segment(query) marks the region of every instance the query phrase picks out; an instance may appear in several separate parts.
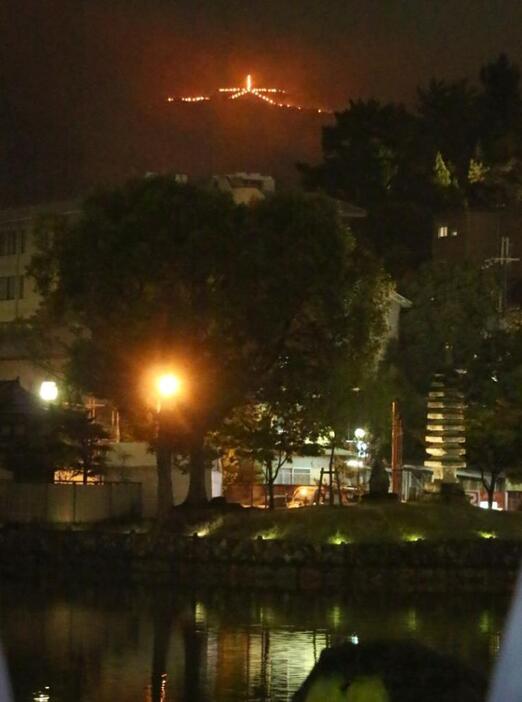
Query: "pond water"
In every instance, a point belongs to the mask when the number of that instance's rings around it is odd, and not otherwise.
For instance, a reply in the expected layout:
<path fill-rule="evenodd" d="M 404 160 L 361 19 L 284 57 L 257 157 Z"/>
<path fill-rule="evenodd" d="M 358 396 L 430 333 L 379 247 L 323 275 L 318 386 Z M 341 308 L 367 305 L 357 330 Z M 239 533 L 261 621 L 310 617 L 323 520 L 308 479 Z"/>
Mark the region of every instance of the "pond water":
<path fill-rule="evenodd" d="M 501 630 L 509 603 L 509 597 L 480 597 L 441 595 L 401 598 L 394 596 L 328 596 L 313 594 L 265 594 L 246 592 L 179 592 L 174 588 L 125 589 L 120 586 L 51 587 L 33 584 L 3 583 L 0 587 L 0 632 L 8 662 L 16 702 L 42 701 L 48 696 L 49 702 L 149 702 L 159 700 L 174 702 L 283 702 L 300 686 L 324 647 L 343 640 L 366 641 L 377 638 L 413 638 L 464 661 L 481 673 L 490 669 L 498 650 Z"/>

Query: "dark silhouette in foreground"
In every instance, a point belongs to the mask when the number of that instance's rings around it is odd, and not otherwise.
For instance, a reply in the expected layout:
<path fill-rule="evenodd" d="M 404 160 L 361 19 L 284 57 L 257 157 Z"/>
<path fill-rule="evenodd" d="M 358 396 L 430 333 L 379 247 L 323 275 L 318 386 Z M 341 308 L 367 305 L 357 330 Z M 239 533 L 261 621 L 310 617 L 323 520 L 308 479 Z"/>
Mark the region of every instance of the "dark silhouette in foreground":
<path fill-rule="evenodd" d="M 484 702 L 486 694 L 486 682 L 476 671 L 469 669 L 459 661 L 449 656 L 440 654 L 418 643 L 407 641 L 378 641 L 362 644 L 347 643 L 323 650 L 318 661 L 298 691 L 294 694 L 293 702 L 413 702 Z"/>

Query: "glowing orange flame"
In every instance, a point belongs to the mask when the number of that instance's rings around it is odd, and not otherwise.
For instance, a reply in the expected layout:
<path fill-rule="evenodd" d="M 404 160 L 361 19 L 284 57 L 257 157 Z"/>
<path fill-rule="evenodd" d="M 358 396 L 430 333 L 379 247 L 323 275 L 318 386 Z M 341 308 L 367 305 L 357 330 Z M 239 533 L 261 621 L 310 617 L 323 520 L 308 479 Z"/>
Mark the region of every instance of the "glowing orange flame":
<path fill-rule="evenodd" d="M 235 100 L 247 95 L 251 95 L 275 107 L 292 110 L 304 110 L 308 109 L 320 114 L 322 113 L 331 114 L 332 111 L 324 108 L 312 107 L 307 108 L 297 104 L 293 104 L 275 99 L 271 98 L 268 94 L 272 94 L 282 96 L 286 95 L 286 91 L 278 88 L 260 88 L 254 87 L 253 79 L 251 74 L 247 74 L 244 83 L 244 87 L 240 87 L 218 88 L 216 92 L 224 94 L 227 99 Z M 192 103 L 211 100 L 210 96 L 187 96 L 178 98 L 181 102 Z M 173 102 L 175 98 L 168 96 L 168 102 Z"/>

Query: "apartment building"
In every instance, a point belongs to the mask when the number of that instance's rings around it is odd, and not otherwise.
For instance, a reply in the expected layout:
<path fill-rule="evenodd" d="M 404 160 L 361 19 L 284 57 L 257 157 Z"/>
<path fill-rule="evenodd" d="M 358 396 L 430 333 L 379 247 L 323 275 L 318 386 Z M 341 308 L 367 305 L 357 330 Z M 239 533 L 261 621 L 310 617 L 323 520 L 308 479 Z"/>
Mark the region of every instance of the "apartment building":
<path fill-rule="evenodd" d="M 457 263 L 470 263 L 484 267 L 489 267 L 499 272 L 504 289 L 505 303 L 517 305 L 522 305 L 522 211 L 518 209 L 501 209 L 491 210 L 466 209 L 439 213 L 434 220 L 432 243 L 432 252 L 435 260 Z"/>
<path fill-rule="evenodd" d="M 61 363 L 58 352 L 43 363 L 36 359 L 33 352 L 24 341 L 23 334 L 15 333 L 20 327 L 36 313 L 40 302 L 40 297 L 36 289 L 35 282 L 27 273 L 27 268 L 36 250 L 35 231 L 39 223 L 46 215 L 55 214 L 70 217 L 76 216 L 80 212 L 79 203 L 72 201 L 26 207 L 0 210 L 0 380 L 12 380 L 19 378 L 22 386 L 28 390 L 36 392 L 42 381 L 48 378 L 50 369 L 60 367 Z"/>

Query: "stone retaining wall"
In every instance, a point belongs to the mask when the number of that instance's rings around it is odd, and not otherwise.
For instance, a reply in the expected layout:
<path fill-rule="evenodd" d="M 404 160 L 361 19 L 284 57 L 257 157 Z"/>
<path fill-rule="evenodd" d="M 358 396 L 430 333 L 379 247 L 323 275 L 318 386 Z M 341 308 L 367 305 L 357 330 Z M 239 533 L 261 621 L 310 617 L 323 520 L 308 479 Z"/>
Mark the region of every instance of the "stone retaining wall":
<path fill-rule="evenodd" d="M 472 541 L 326 545 L 318 546 L 273 540 L 246 541 L 133 533 L 127 534 L 86 531 L 46 531 L 29 528 L 0 530 L 0 577 L 45 577 L 98 581 L 117 580 L 199 586 L 281 590 L 370 591 L 383 590 L 401 592 L 504 592 L 512 589 L 522 556 L 522 543 L 483 539 Z"/>

